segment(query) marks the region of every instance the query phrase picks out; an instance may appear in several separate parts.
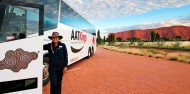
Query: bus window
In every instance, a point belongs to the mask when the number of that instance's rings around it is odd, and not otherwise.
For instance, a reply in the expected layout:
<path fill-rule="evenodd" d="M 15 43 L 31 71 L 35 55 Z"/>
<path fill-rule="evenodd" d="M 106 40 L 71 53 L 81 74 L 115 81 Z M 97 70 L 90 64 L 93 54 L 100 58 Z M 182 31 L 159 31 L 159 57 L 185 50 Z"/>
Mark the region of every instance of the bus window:
<path fill-rule="evenodd" d="M 58 14 L 59 4 L 59 0 L 15 0 L 18 1 L 29 3 L 32 3 L 44 5 L 44 31 L 45 31 L 57 28 L 58 20 Z M 37 11 L 31 11 L 35 13 Z"/>
<path fill-rule="evenodd" d="M 74 10 L 64 2 L 62 0 L 61 7 L 61 15 L 60 22 L 67 25 L 75 28 L 86 32 L 92 34 L 94 34 L 96 32 L 95 27 L 84 18 L 80 15 Z"/>
<path fill-rule="evenodd" d="M 0 23 L 0 42 L 4 42 L 14 40 L 22 39 L 28 37 L 32 35 L 38 36 L 39 28 L 39 11 L 40 10 L 31 8 L 23 7 L 17 7 L 9 5 L 6 5 L 0 4 L 1 7 L 0 12 L 1 10 Z M 36 13 L 30 12 L 32 11 L 30 10 L 34 11 L 38 12 Z"/>

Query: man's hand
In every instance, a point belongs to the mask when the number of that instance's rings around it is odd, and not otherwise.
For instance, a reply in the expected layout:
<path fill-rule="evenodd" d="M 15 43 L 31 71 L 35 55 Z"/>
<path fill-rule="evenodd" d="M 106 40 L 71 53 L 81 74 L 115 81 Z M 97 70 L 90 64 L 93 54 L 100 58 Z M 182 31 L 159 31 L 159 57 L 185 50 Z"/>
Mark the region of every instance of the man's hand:
<path fill-rule="evenodd" d="M 67 67 L 64 67 L 64 73 L 66 73 L 67 69 Z"/>

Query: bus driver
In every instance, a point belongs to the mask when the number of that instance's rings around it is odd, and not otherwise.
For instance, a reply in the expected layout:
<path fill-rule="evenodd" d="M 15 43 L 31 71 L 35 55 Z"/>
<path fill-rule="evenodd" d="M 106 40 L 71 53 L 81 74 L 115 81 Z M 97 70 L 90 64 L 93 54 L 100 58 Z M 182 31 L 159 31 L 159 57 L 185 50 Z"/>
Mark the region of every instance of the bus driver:
<path fill-rule="evenodd" d="M 61 94 L 61 87 L 62 83 L 63 71 L 65 72 L 67 71 L 68 59 L 67 49 L 64 43 L 62 43 L 58 40 L 61 40 L 63 37 L 58 34 L 60 33 L 56 32 L 54 32 L 53 31 L 52 36 L 48 36 L 48 38 L 52 40 L 52 42 L 44 45 L 43 48 L 44 50 L 48 50 L 49 54 L 49 69 L 50 85 L 50 90 L 51 94 Z"/>

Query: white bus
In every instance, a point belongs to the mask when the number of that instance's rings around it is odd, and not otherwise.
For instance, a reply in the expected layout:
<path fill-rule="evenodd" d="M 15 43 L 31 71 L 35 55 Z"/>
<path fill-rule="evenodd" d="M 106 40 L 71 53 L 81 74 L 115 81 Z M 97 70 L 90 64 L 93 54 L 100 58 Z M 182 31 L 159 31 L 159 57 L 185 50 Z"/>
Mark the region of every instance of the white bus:
<path fill-rule="evenodd" d="M 59 34 L 63 36 L 62 42 L 66 44 L 68 55 L 68 63 L 69 65 L 86 57 L 91 57 L 96 50 L 96 31 L 95 27 L 62 0 L 0 0 L 0 94 L 42 94 L 42 86 L 46 84 L 49 80 L 48 65 L 48 52 L 43 50 L 43 45 L 52 42 L 47 36 L 51 36 L 52 32 L 59 32 Z"/>

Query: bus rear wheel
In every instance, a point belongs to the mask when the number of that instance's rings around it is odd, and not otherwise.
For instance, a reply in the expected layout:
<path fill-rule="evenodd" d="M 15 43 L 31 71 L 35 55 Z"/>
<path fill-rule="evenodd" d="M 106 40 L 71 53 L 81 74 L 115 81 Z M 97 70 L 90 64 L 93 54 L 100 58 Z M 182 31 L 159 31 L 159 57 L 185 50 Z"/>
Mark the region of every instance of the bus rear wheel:
<path fill-rule="evenodd" d="M 91 48 L 89 48 L 88 53 L 87 59 L 88 58 L 92 57 L 91 56 Z"/>
<path fill-rule="evenodd" d="M 94 54 L 94 47 L 92 47 L 91 54 L 92 57 Z"/>

